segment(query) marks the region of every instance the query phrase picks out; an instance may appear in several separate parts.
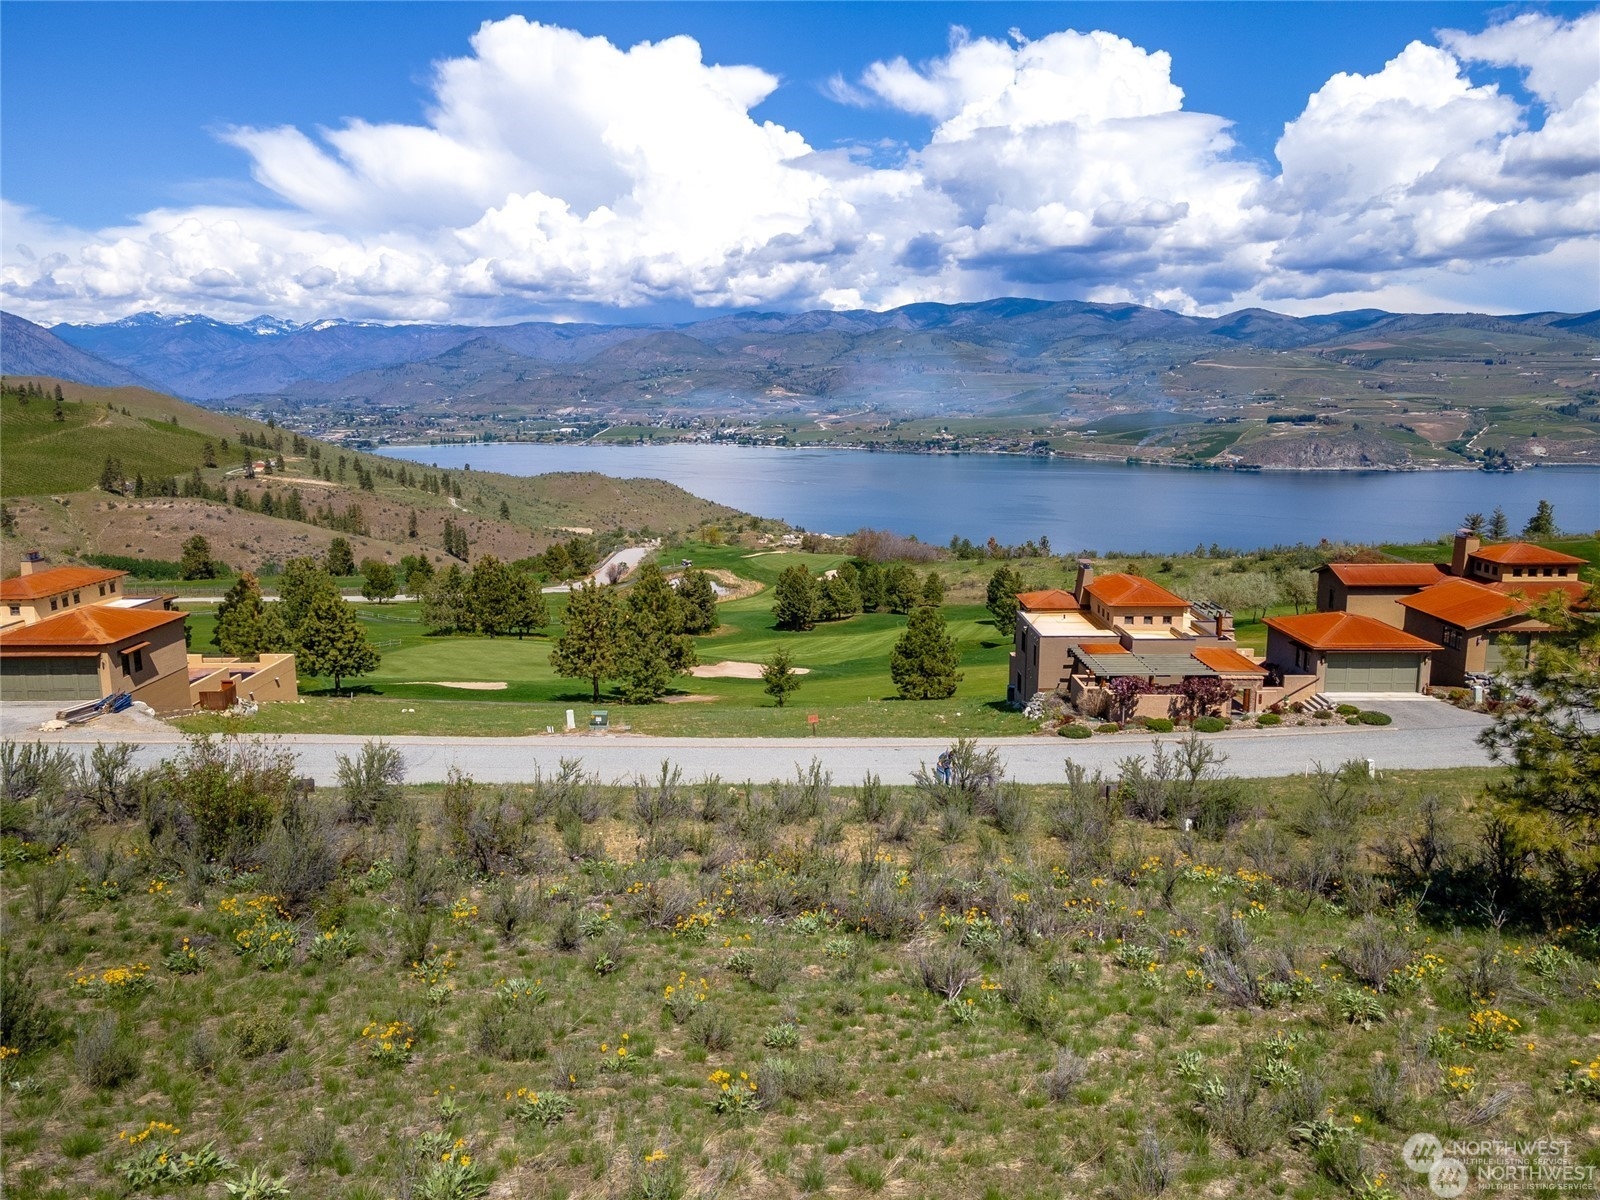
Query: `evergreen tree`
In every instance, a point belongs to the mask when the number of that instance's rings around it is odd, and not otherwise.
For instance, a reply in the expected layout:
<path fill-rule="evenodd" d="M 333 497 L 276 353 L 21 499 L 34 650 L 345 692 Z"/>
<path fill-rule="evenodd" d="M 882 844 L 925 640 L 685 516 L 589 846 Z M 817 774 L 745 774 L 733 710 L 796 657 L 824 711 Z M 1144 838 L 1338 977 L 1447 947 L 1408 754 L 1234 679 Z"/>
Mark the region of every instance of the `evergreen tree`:
<path fill-rule="evenodd" d="M 473 627 L 493 638 L 514 628 L 517 602 L 517 586 L 513 572 L 493 554 L 481 556 L 468 578 L 467 587 L 467 607 Z"/>
<path fill-rule="evenodd" d="M 513 567 L 512 572 L 514 590 L 510 629 L 517 633 L 519 640 L 527 633 L 546 627 L 550 621 L 548 609 L 537 579 Z"/>
<path fill-rule="evenodd" d="M 309 675 L 332 677 L 336 692 L 346 677 L 363 675 L 376 669 L 382 657 L 371 644 L 364 629 L 346 601 L 333 590 L 318 592 L 312 600 L 299 629 L 296 641 L 297 669 Z"/>
<path fill-rule="evenodd" d="M 776 584 L 773 612 L 776 627 L 781 630 L 808 630 L 814 627 L 820 612 L 820 598 L 816 580 L 804 565 L 797 564 L 783 570 Z"/>
<path fill-rule="evenodd" d="M 434 577 L 434 566 L 425 555 L 407 555 L 400 560 L 399 569 L 407 593 L 414 597 L 420 596 Z"/>
<path fill-rule="evenodd" d="M 1538 503 L 1536 512 L 1525 525 L 1522 535 L 1525 539 L 1553 538 L 1557 532 L 1553 506 L 1549 501 L 1541 499 Z"/>
<path fill-rule="evenodd" d="M 183 543 L 180 566 L 180 577 L 185 580 L 215 578 L 216 571 L 207 539 L 202 535 L 196 534 Z"/>
<path fill-rule="evenodd" d="M 1020 605 L 1016 595 L 1022 591 L 1024 584 L 1019 572 L 1008 564 L 1002 564 L 992 573 L 986 589 L 986 604 L 998 631 L 1004 636 L 1011 637 Z"/>
<path fill-rule="evenodd" d="M 302 522 L 307 521 L 307 515 L 302 498 L 298 490 L 290 490 L 285 498 L 282 515 L 287 519 Z"/>
<path fill-rule="evenodd" d="M 263 491 L 259 504 L 259 512 L 265 516 L 276 516 L 278 512 L 278 505 L 273 492 L 269 488 Z"/>
<path fill-rule="evenodd" d="M 937 607 L 943 605 L 945 597 L 945 588 L 942 578 L 937 572 L 930 570 L 925 577 L 921 595 L 921 603 Z"/>
<path fill-rule="evenodd" d="M 682 611 L 682 631 L 692 635 L 710 633 L 719 623 L 716 592 L 706 571 L 691 569 L 680 577 L 677 593 Z"/>
<path fill-rule="evenodd" d="M 820 582 L 820 619 L 826 621 L 842 620 L 854 616 L 862 610 L 862 600 L 855 583 L 857 573 L 847 564 L 832 576 Z"/>
<path fill-rule="evenodd" d="M 325 569 L 328 575 L 336 578 L 349 576 L 355 574 L 355 563 L 349 541 L 343 537 L 333 537 L 326 552 Z"/>
<path fill-rule="evenodd" d="M 64 398 L 63 391 L 60 383 L 56 383 L 54 391 L 54 398 L 57 404 L 63 403 Z"/>
<path fill-rule="evenodd" d="M 908 700 L 943 699 L 952 695 L 963 676 L 957 669 L 959 658 L 954 640 L 948 632 L 942 610 L 920 604 L 911 611 L 906 630 L 890 652 L 890 672 L 901 698 Z"/>
<path fill-rule="evenodd" d="M 593 701 L 599 702 L 601 680 L 614 676 L 618 655 L 619 612 L 615 595 L 611 589 L 589 581 L 569 593 L 563 633 L 551 651 L 550 662 L 557 674 L 564 677 L 591 681 Z"/>
<path fill-rule="evenodd" d="M 499 520 L 508 521 L 511 519 L 511 514 L 508 501 L 503 498 L 499 505 Z"/>
<path fill-rule="evenodd" d="M 458 565 L 452 563 L 443 573 L 432 579 L 422 593 L 422 621 L 433 632 L 454 632 L 472 629 L 467 576 Z"/>
<path fill-rule="evenodd" d="M 141 471 L 137 472 L 135 478 L 134 483 L 133 494 L 135 498 L 143 498 L 146 494 L 147 486 Z"/>
<path fill-rule="evenodd" d="M 15 514 L 7 506 L 0 502 L 0 533 L 10 535 L 16 532 Z"/>
<path fill-rule="evenodd" d="M 361 570 L 363 578 L 362 594 L 366 599 L 380 604 L 393 598 L 398 590 L 396 574 L 394 568 L 382 560 L 369 558 L 362 561 Z"/>
<path fill-rule="evenodd" d="M 124 472 L 120 460 L 109 456 L 105 460 L 99 482 L 99 487 L 103 492 L 118 494 L 122 492 L 124 481 Z"/>
<path fill-rule="evenodd" d="M 1481 538 L 1486 531 L 1487 524 L 1483 513 L 1479 512 L 1468 513 L 1464 520 L 1463 527 L 1467 533 Z"/>
<path fill-rule="evenodd" d="M 281 653 L 290 649 L 290 640 L 279 612 L 279 605 L 264 603 L 257 576 L 247 572 L 240 575 L 230 588 L 217 610 L 217 619 L 212 643 L 225 654 L 246 659 L 256 659 L 263 653 Z"/>
<path fill-rule="evenodd" d="M 292 637 L 298 637 L 317 598 L 324 596 L 338 597 L 338 588 L 314 558 L 298 557 L 288 560 L 279 579 L 279 605 L 283 622 Z"/>
<path fill-rule="evenodd" d="M 669 687 L 672 676 L 695 666 L 696 657 L 692 640 L 683 633 L 683 616 L 681 602 L 655 561 L 642 564 L 622 604 L 617 669 L 624 698 L 631 703 L 649 703 L 659 698 Z"/>
<path fill-rule="evenodd" d="M 858 569 L 859 576 L 857 587 L 861 596 L 862 612 L 875 612 L 883 609 L 885 601 L 883 572 L 877 565 L 869 562 L 862 562 Z"/>
<path fill-rule="evenodd" d="M 890 611 L 901 614 L 909 613 L 920 601 L 922 585 L 912 567 L 901 561 L 890 566 L 884 571 L 884 594 L 885 602 Z"/>
<path fill-rule="evenodd" d="M 1509 537 L 1509 521 L 1501 506 L 1496 506 L 1491 515 L 1488 530 L 1488 538 L 1498 540 Z"/>
<path fill-rule="evenodd" d="M 785 649 L 779 649 L 762 665 L 761 674 L 764 684 L 764 692 L 774 698 L 777 707 L 785 707 L 789 696 L 801 687 L 800 677 L 794 670 L 790 653 Z"/>

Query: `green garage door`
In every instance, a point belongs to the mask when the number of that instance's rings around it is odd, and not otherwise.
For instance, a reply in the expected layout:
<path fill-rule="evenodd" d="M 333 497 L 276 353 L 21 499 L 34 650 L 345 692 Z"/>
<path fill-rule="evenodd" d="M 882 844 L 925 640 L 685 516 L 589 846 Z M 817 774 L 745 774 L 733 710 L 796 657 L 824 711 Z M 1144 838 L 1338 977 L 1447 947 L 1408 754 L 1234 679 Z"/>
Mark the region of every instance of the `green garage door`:
<path fill-rule="evenodd" d="M 1420 658 L 1414 654 L 1378 653 L 1333 653 L 1328 655 L 1325 691 L 1330 692 L 1417 692 Z"/>
<path fill-rule="evenodd" d="M 1491 637 L 1486 648 L 1486 660 L 1485 671 L 1492 674 L 1506 667 L 1521 667 L 1527 664 L 1529 650 L 1530 638 L 1529 634 L 1512 634 L 1499 637 Z M 1510 645 L 1502 648 L 1502 640 L 1508 641 Z"/>
<path fill-rule="evenodd" d="M 64 657 L 14 658 L 9 656 L 0 660 L 0 698 L 18 701 L 82 701 L 99 699 L 101 695 L 96 657 L 68 658 Z"/>

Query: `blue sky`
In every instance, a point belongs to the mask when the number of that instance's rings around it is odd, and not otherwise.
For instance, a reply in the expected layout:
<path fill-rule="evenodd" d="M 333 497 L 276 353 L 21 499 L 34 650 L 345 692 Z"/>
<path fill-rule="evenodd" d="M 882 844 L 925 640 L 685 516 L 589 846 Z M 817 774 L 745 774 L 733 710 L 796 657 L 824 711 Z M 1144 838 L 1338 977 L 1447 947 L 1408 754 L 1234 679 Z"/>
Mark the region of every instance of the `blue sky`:
<path fill-rule="evenodd" d="M 1341 307 L 1594 307 L 1600 304 L 1595 241 L 1592 76 L 1600 71 L 1595 5 L 1277 4 L 43 4 L 7 0 L 0 49 L 0 181 L 5 204 L 3 303 L 34 318 L 100 319 L 150 307 L 405 319 L 488 319 L 761 307 L 857 306 L 1011 293 L 1145 302 L 1209 312 L 1253 302 L 1296 312 Z M 691 38 L 699 56 L 630 54 L 636 43 Z M 457 89 L 441 89 L 437 63 L 455 61 Z M 658 99 L 673 123 L 652 127 L 647 111 Z M 542 126 L 562 133 L 547 144 L 525 134 Z"/>

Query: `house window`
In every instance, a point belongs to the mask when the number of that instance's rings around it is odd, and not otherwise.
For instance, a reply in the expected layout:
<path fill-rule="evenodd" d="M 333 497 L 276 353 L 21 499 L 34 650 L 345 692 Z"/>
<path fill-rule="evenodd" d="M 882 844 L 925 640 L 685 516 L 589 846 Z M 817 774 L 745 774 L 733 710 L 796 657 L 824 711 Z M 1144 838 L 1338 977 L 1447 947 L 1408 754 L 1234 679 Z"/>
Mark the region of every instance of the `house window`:
<path fill-rule="evenodd" d="M 104 584 L 100 584 L 99 587 L 99 595 L 103 597 L 106 593 L 106 588 Z"/>
<path fill-rule="evenodd" d="M 20 606 L 16 605 L 11 605 L 9 608 L 9 615 L 14 616 L 12 617 L 20 616 Z"/>
<path fill-rule="evenodd" d="M 50 606 L 52 611 L 56 611 L 58 608 L 58 599 L 54 597 L 51 598 Z"/>
<path fill-rule="evenodd" d="M 117 583 L 113 581 L 109 583 L 109 590 L 114 594 L 117 590 Z"/>
<path fill-rule="evenodd" d="M 74 592 L 72 595 L 72 602 L 76 604 L 80 603 L 80 593 Z"/>
<path fill-rule="evenodd" d="M 1154 619 L 1152 615 L 1145 615 L 1142 622 L 1146 625 L 1154 625 Z"/>
<path fill-rule="evenodd" d="M 1172 615 L 1163 615 L 1162 621 L 1164 625 L 1171 625 L 1173 621 Z"/>
<path fill-rule="evenodd" d="M 137 674 L 144 669 L 142 650 L 134 650 L 124 655 L 127 672 L 131 674 Z"/>
<path fill-rule="evenodd" d="M 1519 567 L 1515 567 L 1512 572 L 1514 577 L 1522 577 L 1523 573 L 1523 569 Z"/>
<path fill-rule="evenodd" d="M 1125 624 L 1130 626 L 1134 624 L 1134 615 L 1125 615 L 1124 620 Z"/>

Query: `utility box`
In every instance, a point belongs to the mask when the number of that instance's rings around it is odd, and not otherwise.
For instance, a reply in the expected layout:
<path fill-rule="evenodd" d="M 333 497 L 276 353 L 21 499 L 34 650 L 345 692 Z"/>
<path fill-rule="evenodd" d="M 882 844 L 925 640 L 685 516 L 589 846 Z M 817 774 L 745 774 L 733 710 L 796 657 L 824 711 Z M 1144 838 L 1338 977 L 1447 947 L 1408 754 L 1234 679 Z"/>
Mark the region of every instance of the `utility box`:
<path fill-rule="evenodd" d="M 589 729 L 609 729 L 609 717 L 608 710 L 592 710 L 589 725 Z"/>

